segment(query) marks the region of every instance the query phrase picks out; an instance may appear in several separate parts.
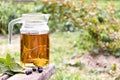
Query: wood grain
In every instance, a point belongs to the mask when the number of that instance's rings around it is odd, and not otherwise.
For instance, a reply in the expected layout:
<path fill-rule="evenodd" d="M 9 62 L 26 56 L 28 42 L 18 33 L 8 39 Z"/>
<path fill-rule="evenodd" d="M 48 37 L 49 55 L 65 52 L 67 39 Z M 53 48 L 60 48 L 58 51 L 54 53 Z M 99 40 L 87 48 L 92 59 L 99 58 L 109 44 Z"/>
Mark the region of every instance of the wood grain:
<path fill-rule="evenodd" d="M 16 74 L 13 76 L 9 78 L 8 77 L 10 76 L 6 75 L 8 76 L 5 75 L 1 77 L 3 78 L 0 78 L 0 80 L 45 80 L 49 80 L 49 79 L 53 74 L 55 71 L 55 65 L 53 64 L 49 64 L 51 65 L 46 66 L 43 71 L 42 73 L 34 72 L 33 73 L 29 75 L 23 74 Z M 7 78 L 8 78 L 9 79 L 7 79 Z"/>

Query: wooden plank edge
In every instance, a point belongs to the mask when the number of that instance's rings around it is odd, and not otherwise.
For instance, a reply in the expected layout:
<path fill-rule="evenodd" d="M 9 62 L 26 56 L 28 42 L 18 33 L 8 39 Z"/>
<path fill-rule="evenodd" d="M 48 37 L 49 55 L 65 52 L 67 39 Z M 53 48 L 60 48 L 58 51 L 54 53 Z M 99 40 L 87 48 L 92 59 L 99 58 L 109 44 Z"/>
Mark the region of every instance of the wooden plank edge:
<path fill-rule="evenodd" d="M 16 74 L 13 76 L 7 79 L 8 80 L 31 80 L 29 79 L 36 80 L 49 80 L 49 79 L 53 74 L 55 71 L 55 65 L 54 64 L 50 64 L 46 67 L 45 67 L 43 72 L 42 73 L 38 73 L 34 72 L 32 75 L 20 74 Z"/>

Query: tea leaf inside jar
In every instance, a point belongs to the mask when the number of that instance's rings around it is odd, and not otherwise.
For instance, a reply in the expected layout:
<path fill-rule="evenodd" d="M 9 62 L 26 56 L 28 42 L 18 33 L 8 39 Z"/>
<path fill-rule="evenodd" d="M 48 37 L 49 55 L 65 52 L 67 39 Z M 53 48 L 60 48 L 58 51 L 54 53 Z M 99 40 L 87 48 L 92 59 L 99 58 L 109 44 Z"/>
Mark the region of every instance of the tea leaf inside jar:
<path fill-rule="evenodd" d="M 47 64 L 48 62 L 48 60 L 43 58 L 39 59 L 41 58 L 37 58 L 33 60 L 33 64 L 36 66 L 43 66 Z"/>

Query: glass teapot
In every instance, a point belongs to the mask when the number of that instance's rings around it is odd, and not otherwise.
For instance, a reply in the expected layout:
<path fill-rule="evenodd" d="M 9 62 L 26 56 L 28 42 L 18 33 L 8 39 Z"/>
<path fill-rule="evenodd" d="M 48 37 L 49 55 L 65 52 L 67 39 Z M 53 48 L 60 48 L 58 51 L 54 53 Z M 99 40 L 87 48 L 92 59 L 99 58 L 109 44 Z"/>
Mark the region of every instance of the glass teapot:
<path fill-rule="evenodd" d="M 50 15 L 48 14 L 42 14 L 39 13 L 35 14 L 23 14 L 21 18 L 18 18 L 11 21 L 8 26 L 9 38 L 9 43 L 11 44 L 12 31 L 13 29 L 14 24 L 18 23 L 22 23 L 22 25 L 20 29 L 20 61 L 23 66 L 30 65 L 30 64 L 32 65 L 39 66 L 43 66 L 49 63 L 49 28 L 47 24 L 48 20 Z"/>

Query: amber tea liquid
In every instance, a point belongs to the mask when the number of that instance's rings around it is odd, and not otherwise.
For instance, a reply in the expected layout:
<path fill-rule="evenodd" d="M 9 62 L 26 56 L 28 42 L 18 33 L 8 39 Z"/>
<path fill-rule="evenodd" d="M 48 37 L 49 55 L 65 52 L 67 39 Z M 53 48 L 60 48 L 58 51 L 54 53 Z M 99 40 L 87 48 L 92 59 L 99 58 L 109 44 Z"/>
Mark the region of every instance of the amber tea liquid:
<path fill-rule="evenodd" d="M 49 34 L 21 34 L 21 53 L 20 57 L 22 65 L 23 64 L 32 63 L 36 63 L 33 65 L 42 66 L 40 65 L 45 65 L 49 63 Z"/>

